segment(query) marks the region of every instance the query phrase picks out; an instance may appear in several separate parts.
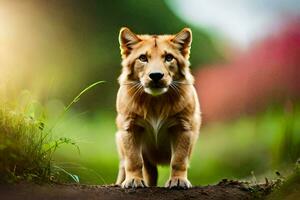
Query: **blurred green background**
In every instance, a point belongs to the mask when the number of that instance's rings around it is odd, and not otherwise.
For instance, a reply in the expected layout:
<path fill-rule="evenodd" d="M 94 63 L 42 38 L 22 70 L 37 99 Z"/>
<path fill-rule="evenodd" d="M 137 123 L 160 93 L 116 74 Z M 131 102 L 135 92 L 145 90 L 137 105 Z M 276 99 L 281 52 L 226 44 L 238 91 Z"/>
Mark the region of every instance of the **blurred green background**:
<path fill-rule="evenodd" d="M 69 0 L 55 1 L 34 1 L 0 0 L 0 98 L 24 106 L 25 112 L 31 116 L 45 119 L 48 127 L 55 125 L 52 137 L 65 137 L 73 139 L 80 148 L 80 153 L 72 146 L 66 145 L 58 149 L 54 159 L 56 165 L 79 177 L 81 183 L 96 184 L 109 184 L 114 182 L 117 175 L 118 161 L 114 136 L 116 129 L 114 122 L 116 114 L 115 109 L 115 98 L 118 87 L 117 78 L 121 70 L 118 34 L 120 27 L 127 26 L 137 33 L 170 34 L 175 33 L 186 27 L 191 27 L 193 32 L 193 40 L 191 56 L 192 69 L 196 79 L 196 87 L 200 96 L 203 113 L 204 123 L 197 146 L 191 160 L 189 175 L 191 181 L 194 185 L 215 183 L 223 178 L 250 179 L 254 174 L 258 177 L 273 176 L 276 170 L 288 171 L 300 155 L 300 139 L 299 74 L 299 24 L 294 16 L 284 18 L 276 34 L 267 32 L 267 29 L 259 29 L 259 34 L 247 30 L 250 24 L 241 17 L 241 24 L 225 23 L 225 27 L 233 31 L 233 40 L 223 28 L 222 19 L 226 22 L 237 20 L 238 16 L 225 17 L 224 8 L 209 4 L 205 5 L 202 1 L 163 1 L 159 0 L 147 1 L 128 0 L 124 1 L 73 1 Z M 56 122 L 65 107 L 84 87 L 99 80 L 105 81 L 82 96 L 61 121 Z M 160 167 L 159 185 L 163 185 L 169 174 L 168 166 Z M 208 22 L 209 12 L 212 18 L 221 20 L 213 24 L 213 28 L 202 22 Z M 254 10 L 251 16 L 259 16 L 259 11 L 268 8 L 260 4 L 260 10 Z M 277 10 L 286 9 L 282 4 L 274 3 Z M 234 12 L 237 7 L 230 4 L 228 12 Z M 276 13 L 267 17 L 276 22 Z M 259 21 L 259 17 L 255 23 L 265 25 Z M 243 29 L 250 35 L 243 35 Z M 238 40 L 238 35 L 242 35 L 242 40 Z M 245 4 L 246 10 L 251 5 Z M 291 7 L 296 6 L 289 1 Z M 208 16 L 200 16 L 201 12 Z"/>

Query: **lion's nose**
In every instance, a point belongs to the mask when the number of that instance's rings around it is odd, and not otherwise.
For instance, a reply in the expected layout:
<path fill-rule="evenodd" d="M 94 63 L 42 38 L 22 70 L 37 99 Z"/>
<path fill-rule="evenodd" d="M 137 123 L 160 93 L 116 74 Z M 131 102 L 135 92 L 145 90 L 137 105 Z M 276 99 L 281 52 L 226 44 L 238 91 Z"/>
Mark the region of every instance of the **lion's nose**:
<path fill-rule="evenodd" d="M 159 72 L 152 72 L 154 73 L 150 73 L 149 76 L 154 82 L 156 82 L 162 79 L 164 75 L 163 73 Z"/>

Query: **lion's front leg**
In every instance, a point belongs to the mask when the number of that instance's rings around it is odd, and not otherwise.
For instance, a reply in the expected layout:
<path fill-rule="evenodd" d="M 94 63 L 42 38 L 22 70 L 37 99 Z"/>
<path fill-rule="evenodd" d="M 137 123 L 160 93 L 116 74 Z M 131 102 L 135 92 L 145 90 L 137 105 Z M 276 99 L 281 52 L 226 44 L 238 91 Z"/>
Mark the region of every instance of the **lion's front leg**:
<path fill-rule="evenodd" d="M 123 132 L 119 132 L 120 136 L 120 145 L 124 154 L 125 179 L 121 185 L 124 188 L 131 188 L 146 187 L 146 185 L 143 179 L 143 171 L 142 173 L 143 166 L 143 162 L 141 148 L 141 142 L 139 137 L 133 132 L 125 131 L 121 131 Z"/>
<path fill-rule="evenodd" d="M 193 132 L 189 131 L 183 131 L 181 132 L 175 132 L 177 133 L 172 136 L 172 156 L 170 165 L 171 167 L 171 172 L 170 177 L 165 186 L 165 187 L 172 188 L 181 188 L 186 189 L 192 187 L 191 183 L 190 182 L 187 177 L 188 164 L 193 142 L 192 143 Z"/>

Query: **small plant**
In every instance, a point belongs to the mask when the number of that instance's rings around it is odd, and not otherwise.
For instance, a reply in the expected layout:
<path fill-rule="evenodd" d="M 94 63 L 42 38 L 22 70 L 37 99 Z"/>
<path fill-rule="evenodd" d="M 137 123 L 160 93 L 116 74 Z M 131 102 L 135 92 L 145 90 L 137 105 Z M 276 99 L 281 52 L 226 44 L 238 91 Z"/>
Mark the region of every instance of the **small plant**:
<path fill-rule="evenodd" d="M 0 172 L 0 182 L 14 182 L 20 180 L 45 180 L 50 178 L 51 174 L 51 157 L 52 151 L 44 147 L 48 144 L 47 137 L 44 132 L 44 123 L 17 111 L 12 111 L 4 106 L 0 110 Z"/>
<path fill-rule="evenodd" d="M 63 137 L 56 139 L 51 139 L 52 132 L 55 126 L 63 117 L 73 104 L 77 102 L 83 94 L 103 81 L 99 81 L 82 90 L 63 111 L 56 123 L 52 127 L 47 129 L 44 118 L 36 118 L 32 113 L 29 115 L 23 110 L 13 108 L 6 103 L 2 103 L 0 107 L 0 182 L 15 182 L 24 180 L 29 181 L 55 181 L 59 179 L 61 173 L 66 174 L 72 178 L 75 182 L 79 182 L 79 177 L 68 172 L 53 163 L 53 155 L 60 146 L 64 144 L 70 144 L 76 147 L 79 152 L 79 148 L 75 142 L 68 138 Z"/>
<path fill-rule="evenodd" d="M 291 174 L 284 179 L 283 180 L 281 175 L 276 173 L 280 178 L 281 182 L 280 187 L 276 187 L 275 189 L 277 189 L 270 195 L 269 195 L 267 199 L 270 200 L 280 200 L 284 199 L 289 200 L 299 199 L 300 193 L 300 160 L 299 158 L 296 162 L 295 166 Z"/>

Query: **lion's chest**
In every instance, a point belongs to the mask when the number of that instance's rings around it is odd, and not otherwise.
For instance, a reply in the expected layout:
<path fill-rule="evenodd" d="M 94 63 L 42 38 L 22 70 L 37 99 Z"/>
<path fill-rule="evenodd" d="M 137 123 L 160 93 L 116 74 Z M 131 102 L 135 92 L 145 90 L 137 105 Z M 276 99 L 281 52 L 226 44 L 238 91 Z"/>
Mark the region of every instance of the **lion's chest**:
<path fill-rule="evenodd" d="M 144 128 L 144 141 L 142 142 L 146 143 L 155 144 L 155 146 L 159 146 L 163 144 L 168 141 L 170 136 L 169 129 L 176 124 L 176 120 L 172 118 L 165 118 L 153 116 L 152 116 L 145 119 L 139 119 L 138 121 L 138 125 Z"/>

